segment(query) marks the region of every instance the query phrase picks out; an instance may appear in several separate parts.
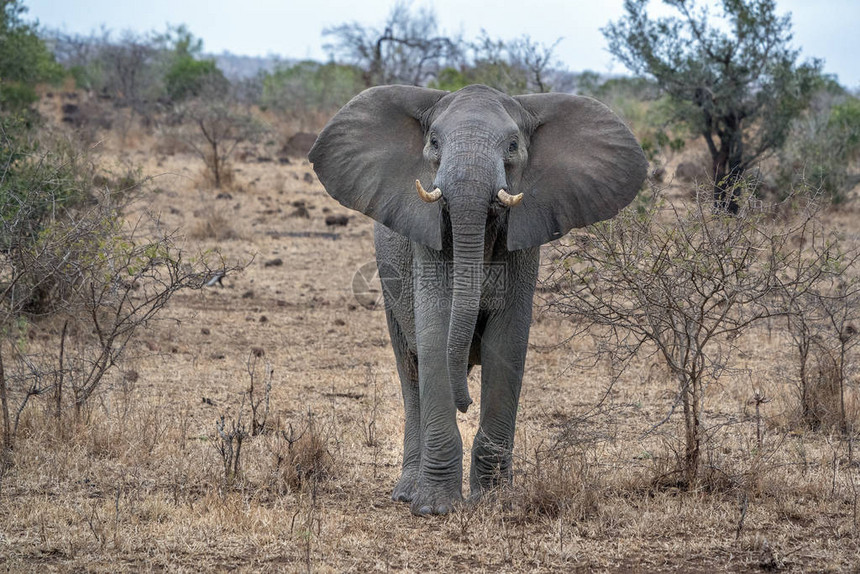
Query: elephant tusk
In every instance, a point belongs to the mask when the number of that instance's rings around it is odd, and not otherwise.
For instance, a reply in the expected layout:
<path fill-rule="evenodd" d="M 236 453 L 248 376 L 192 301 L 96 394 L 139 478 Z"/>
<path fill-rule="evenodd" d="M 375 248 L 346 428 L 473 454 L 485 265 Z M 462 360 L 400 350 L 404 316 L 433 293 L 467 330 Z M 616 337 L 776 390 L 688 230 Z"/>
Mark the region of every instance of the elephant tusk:
<path fill-rule="evenodd" d="M 428 193 L 421 185 L 420 180 L 416 179 L 415 182 L 416 189 L 420 197 L 424 202 L 431 203 L 438 201 L 442 197 L 442 192 L 439 188 L 435 188 L 434 191 Z"/>
<path fill-rule="evenodd" d="M 501 203 L 507 207 L 513 207 L 517 205 L 522 201 L 523 197 L 523 192 L 512 196 L 503 189 L 500 189 L 498 193 L 498 198 Z"/>

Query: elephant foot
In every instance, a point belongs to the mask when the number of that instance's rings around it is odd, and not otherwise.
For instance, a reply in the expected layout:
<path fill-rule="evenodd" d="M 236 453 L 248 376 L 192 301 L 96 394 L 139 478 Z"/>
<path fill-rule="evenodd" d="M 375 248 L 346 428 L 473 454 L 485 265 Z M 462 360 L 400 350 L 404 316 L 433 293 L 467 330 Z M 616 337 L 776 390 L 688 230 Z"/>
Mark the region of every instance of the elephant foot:
<path fill-rule="evenodd" d="M 445 485 L 419 486 L 414 494 L 411 504 L 411 510 L 412 514 L 420 516 L 448 514 L 454 510 L 456 505 L 462 504 L 463 498 L 459 484 L 455 485 Z"/>
<path fill-rule="evenodd" d="M 508 486 L 512 483 L 512 470 L 510 458 L 503 459 L 499 459 L 487 457 L 488 460 L 482 460 L 477 457 L 473 457 L 471 474 L 470 475 L 470 488 L 471 494 L 470 498 L 479 498 L 485 494 L 495 492 L 500 488 Z"/>
<path fill-rule="evenodd" d="M 417 490 L 418 476 L 418 469 L 408 469 L 404 468 L 400 477 L 392 493 L 392 500 L 399 502 L 412 502 Z"/>
<path fill-rule="evenodd" d="M 466 508 L 472 509 L 480 505 L 487 506 L 491 508 L 498 507 L 505 511 L 511 511 L 513 508 L 512 498 L 506 493 L 504 485 L 500 485 L 490 489 L 485 488 L 473 489 L 464 504 Z"/>
<path fill-rule="evenodd" d="M 494 492 L 483 488 L 476 488 L 472 485 L 470 494 L 466 500 L 466 503 L 471 506 L 476 505 L 486 498 L 490 498 Z"/>
<path fill-rule="evenodd" d="M 478 500 L 485 496 L 497 493 L 499 489 L 511 485 L 511 480 L 506 480 L 492 479 L 494 480 L 478 481 L 474 480 L 470 481 L 470 499 Z"/>

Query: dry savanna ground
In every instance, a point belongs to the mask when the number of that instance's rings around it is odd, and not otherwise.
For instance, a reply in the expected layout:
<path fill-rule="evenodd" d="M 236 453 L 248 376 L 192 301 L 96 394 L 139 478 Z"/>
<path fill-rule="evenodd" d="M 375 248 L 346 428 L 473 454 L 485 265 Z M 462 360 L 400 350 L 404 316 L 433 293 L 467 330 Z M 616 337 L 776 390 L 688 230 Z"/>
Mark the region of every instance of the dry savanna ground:
<path fill-rule="evenodd" d="M 372 222 L 346 210 L 327 196 L 306 160 L 277 161 L 278 142 L 248 147 L 234 157 L 232 183 L 214 191 L 201 174 L 202 162 L 187 153 L 166 154 L 155 135 L 132 129 L 120 145 L 117 134 L 105 134 L 95 153 L 104 166 L 136 165 L 151 178 L 130 219 L 147 210 L 183 235 L 186 250 L 218 247 L 229 260 L 247 265 L 218 286 L 179 294 L 142 335 L 78 422 L 58 431 L 38 398 L 22 415 L 18 441 L 0 491 L 0 562 L 8 571 L 174 571 L 656 572 L 857 571 L 860 564 L 859 469 L 846 441 L 833 432 L 812 432 L 797 424 L 796 360 L 779 323 L 747 336 L 731 372 L 707 388 L 707 422 L 711 425 L 706 480 L 695 491 L 680 490 L 671 473 L 683 444 L 678 411 L 668 418 L 677 389 L 663 366 L 653 358 L 637 361 L 614 382 L 608 365 L 581 366 L 593 343 L 586 337 L 567 338 L 574 326 L 537 308 L 519 412 L 514 485 L 481 503 L 444 517 L 417 518 L 389 496 L 398 475 L 403 421 L 399 385 L 382 310 L 359 306 L 351 290 L 354 273 L 373 258 Z M 477 427 L 477 407 L 458 417 L 467 452 Z M 57 335 L 56 324 L 33 325 L 46 341 Z M 239 424 L 249 431 L 238 452 L 231 434 Z M 325 226 L 329 214 L 349 216 L 347 226 Z M 849 204 L 836 219 L 850 223 L 857 215 Z M 473 398 L 479 395 L 479 369 L 469 377 Z M 848 408 L 856 417 L 858 406 L 851 388 Z M 756 389 L 772 400 L 755 407 Z M 264 423 L 258 435 L 249 433 L 254 421 Z"/>

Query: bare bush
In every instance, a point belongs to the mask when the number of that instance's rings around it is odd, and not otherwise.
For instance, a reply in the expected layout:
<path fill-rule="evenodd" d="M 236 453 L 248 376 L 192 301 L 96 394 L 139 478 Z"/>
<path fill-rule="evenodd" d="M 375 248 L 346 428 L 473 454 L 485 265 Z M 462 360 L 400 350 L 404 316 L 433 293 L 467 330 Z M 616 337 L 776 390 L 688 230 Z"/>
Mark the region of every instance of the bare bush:
<path fill-rule="evenodd" d="M 290 423 L 287 430 L 281 430 L 276 437 L 275 454 L 276 482 L 279 490 L 292 491 L 299 491 L 310 486 L 315 489 L 317 483 L 331 476 L 334 466 L 334 460 L 329 446 L 331 428 L 321 425 L 314 413 L 309 411 L 301 427 L 297 431 Z"/>
<path fill-rule="evenodd" d="M 803 266 L 809 257 L 818 257 L 822 251 L 834 251 L 829 258 L 831 265 L 822 270 L 817 282 L 808 289 L 787 291 L 784 296 L 787 313 L 787 329 L 795 348 L 798 365 L 799 417 L 803 424 L 813 429 L 834 428 L 847 435 L 852 436 L 857 412 L 852 412 L 846 398 L 851 373 L 856 370 L 857 325 L 860 321 L 860 281 L 853 269 L 860 256 L 856 251 L 843 252 L 826 237 L 819 233 L 798 238 L 802 243 L 797 249 L 797 263 Z"/>
<path fill-rule="evenodd" d="M 274 369 L 268 362 L 265 364 L 263 378 L 259 381 L 256 365 L 258 355 L 252 352 L 246 362 L 246 368 L 249 378 L 249 386 L 246 393 L 251 415 L 251 427 L 250 432 L 251 436 L 256 436 L 266 431 L 270 406 L 270 399 Z"/>
<path fill-rule="evenodd" d="M 232 99 L 214 91 L 217 87 L 209 86 L 201 96 L 177 106 L 175 110 L 175 121 L 177 125 L 177 136 L 197 155 L 201 158 L 212 177 L 213 186 L 218 189 L 224 184 L 229 172 L 229 160 L 239 144 L 248 141 L 255 141 L 263 131 L 263 127 L 252 114 L 239 108 Z"/>
<path fill-rule="evenodd" d="M 487 84 L 509 94 L 532 93 L 544 93 L 552 91 L 564 91 L 565 86 L 563 80 L 563 75 L 558 73 L 561 67 L 553 53 L 561 39 L 548 46 L 537 42 L 527 35 L 510 41 L 504 41 L 493 39 L 484 32 L 470 47 L 474 64 L 472 69 L 467 72 L 468 81 Z"/>
<path fill-rule="evenodd" d="M 180 251 L 172 234 L 163 232 L 157 222 L 141 219 L 135 224 L 126 224 L 123 213 L 134 196 L 130 189 L 116 195 L 107 186 L 98 193 L 89 187 L 89 180 L 78 175 L 74 165 L 87 165 L 83 160 L 52 156 L 34 157 L 25 154 L 0 187 L 0 245 L 0 325 L 3 329 L 0 348 L 3 365 L 0 387 L 3 397 L 4 441 L 11 447 L 21 414 L 31 398 L 51 393 L 58 429 L 62 429 L 62 416 L 68 391 L 77 421 L 83 409 L 108 374 L 115 370 L 133 338 L 158 315 L 176 293 L 184 289 L 201 289 L 214 269 L 221 270 L 227 266 L 216 252 L 189 258 Z M 28 333 L 40 324 L 54 321 L 63 324 L 55 346 L 29 340 Z M 35 166 L 20 167 L 32 161 Z"/>
<path fill-rule="evenodd" d="M 189 236 L 197 240 L 213 239 L 219 241 L 234 239 L 239 236 L 232 225 L 231 220 L 213 205 L 206 205 L 203 209 L 195 213 L 199 218 L 192 227 L 189 232 Z"/>
<path fill-rule="evenodd" d="M 117 367 L 130 342 L 167 304 L 174 294 L 182 290 L 202 288 L 213 267 L 221 268 L 225 264 L 218 258 L 186 259 L 169 234 L 158 237 L 138 237 L 134 231 L 124 233 L 117 227 L 119 215 L 106 205 L 107 199 L 102 199 L 97 206 L 56 223 L 42 234 L 33 249 L 23 250 L 23 256 L 11 270 L 10 285 L 20 284 L 29 275 L 51 278 L 51 315 L 62 318 L 63 327 L 57 349 L 9 345 L 16 366 L 5 368 L 5 385 L 22 395 L 20 410 L 29 398 L 53 390 L 57 416 L 61 416 L 65 390 L 70 390 L 76 419 L 108 373 Z M 3 323 L 9 325 L 6 339 L 23 337 L 32 323 L 7 307 Z"/>
<path fill-rule="evenodd" d="M 386 21 L 381 28 L 368 28 L 355 22 L 344 24 L 324 30 L 323 35 L 332 38 L 332 42 L 326 46 L 328 50 L 365 71 L 365 88 L 377 85 L 402 83 L 414 85 L 426 85 L 429 80 L 435 77 L 442 68 L 457 61 L 460 54 L 459 39 L 439 35 L 436 15 L 432 9 L 422 8 L 414 15 L 408 2 L 398 2 L 392 9 Z"/>
<path fill-rule="evenodd" d="M 563 436 L 553 440 L 538 444 L 527 459 L 521 480 L 502 495 L 502 501 L 510 505 L 513 510 L 525 519 L 554 518 L 564 517 L 576 521 L 586 520 L 598 511 L 600 487 L 599 480 L 586 457 L 587 450 L 574 444 Z"/>
<path fill-rule="evenodd" d="M 228 490 L 233 488 L 241 476 L 241 456 L 243 443 L 249 434 L 245 425 L 242 421 L 242 409 L 240 408 L 238 416 L 227 421 L 223 414 L 216 423 L 217 438 L 215 444 L 223 464 L 224 472 L 224 488 Z"/>
<path fill-rule="evenodd" d="M 705 440 L 720 425 L 710 426 L 705 417 L 708 388 L 729 370 L 739 336 L 760 320 L 787 314 L 782 294 L 808 292 L 841 257 L 835 242 L 809 257 L 796 259 L 793 238 L 811 233 L 821 206 L 816 194 L 800 193 L 789 202 L 764 210 L 748 190 L 737 190 L 741 208 L 735 217 L 714 210 L 711 202 L 701 198 L 688 208 L 671 204 L 657 193 L 608 222 L 596 225 L 558 246 L 546 283 L 557 294 L 545 302 L 549 308 L 570 319 L 598 340 L 598 350 L 621 364 L 640 353 L 656 354 L 666 363 L 677 384 L 677 393 L 666 420 L 681 406 L 684 435 L 678 483 L 692 488 L 701 476 Z"/>

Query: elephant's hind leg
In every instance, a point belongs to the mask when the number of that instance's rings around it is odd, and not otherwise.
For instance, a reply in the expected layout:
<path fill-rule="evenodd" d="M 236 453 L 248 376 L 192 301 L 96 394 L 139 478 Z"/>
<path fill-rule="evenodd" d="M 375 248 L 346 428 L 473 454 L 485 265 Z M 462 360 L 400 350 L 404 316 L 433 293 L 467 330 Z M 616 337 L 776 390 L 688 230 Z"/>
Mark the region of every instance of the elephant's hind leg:
<path fill-rule="evenodd" d="M 399 325 L 390 310 L 386 310 L 390 334 L 400 380 L 404 404 L 405 420 L 402 470 L 401 475 L 392 493 L 392 500 L 403 502 L 411 502 L 415 495 L 421 459 L 420 412 L 417 355 L 409 349 L 406 339 Z"/>

